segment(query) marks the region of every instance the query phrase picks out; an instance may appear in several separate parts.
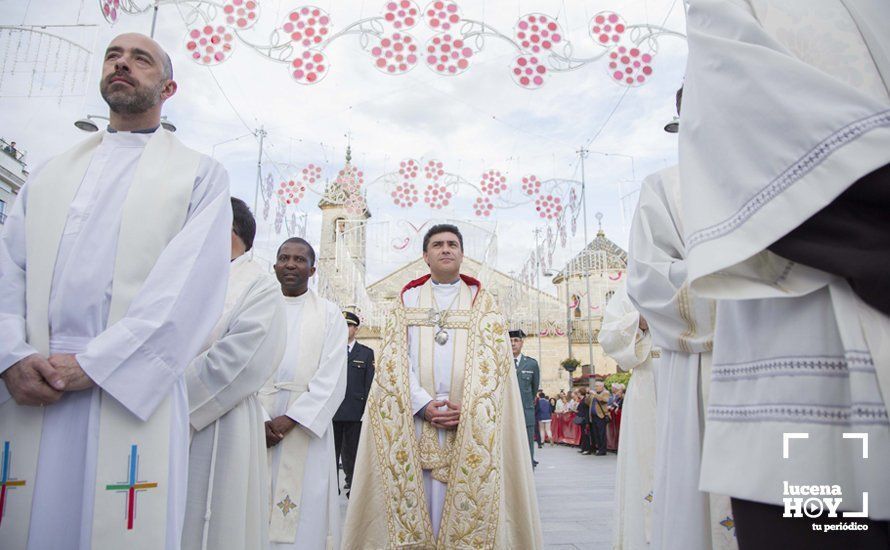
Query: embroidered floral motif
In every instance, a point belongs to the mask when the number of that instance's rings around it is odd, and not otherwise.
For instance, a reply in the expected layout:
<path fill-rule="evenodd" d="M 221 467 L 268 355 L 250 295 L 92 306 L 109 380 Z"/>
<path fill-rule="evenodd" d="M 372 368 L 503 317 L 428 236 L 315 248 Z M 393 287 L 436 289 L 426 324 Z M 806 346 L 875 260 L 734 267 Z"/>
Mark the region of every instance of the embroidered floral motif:
<path fill-rule="evenodd" d="M 387 317 L 381 363 L 387 375 L 375 377 L 368 401 L 369 409 L 380 413 L 370 415 L 375 450 L 386 495 L 386 520 L 391 546 L 418 548 L 493 548 L 498 525 L 501 478 L 501 422 L 505 383 L 512 367 L 503 322 L 490 295 L 480 290 L 470 315 L 449 315 L 448 328 L 468 328 L 466 364 L 464 368 L 462 415 L 458 430 L 449 432 L 450 443 L 443 454 L 438 446 L 438 433 L 434 430 L 439 458 L 445 461 L 432 475 L 447 474 L 448 487 L 438 540 L 434 541 L 421 475 L 415 473 L 427 467 L 424 460 L 424 437 L 404 439 L 404 433 L 414 433 L 414 421 L 410 405 L 406 327 L 428 323 L 428 312 L 399 306 Z"/>

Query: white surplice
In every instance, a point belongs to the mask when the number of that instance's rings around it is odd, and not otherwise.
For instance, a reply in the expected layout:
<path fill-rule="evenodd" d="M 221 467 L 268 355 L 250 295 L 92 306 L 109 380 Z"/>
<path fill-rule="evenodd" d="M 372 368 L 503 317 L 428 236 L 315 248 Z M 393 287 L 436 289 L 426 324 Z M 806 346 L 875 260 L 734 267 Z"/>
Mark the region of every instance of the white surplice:
<path fill-rule="evenodd" d="M 140 419 L 150 417 L 159 395 L 171 395 L 170 435 L 166 549 L 179 549 L 185 505 L 188 446 L 188 404 L 183 372 L 210 332 L 222 308 L 229 263 L 231 216 L 227 175 L 221 165 L 207 157 L 201 158 L 184 227 L 162 254 L 122 320 L 107 327 L 118 232 L 123 205 L 138 162 L 151 134 L 119 132 L 105 134 L 94 154 L 70 208 L 55 265 L 49 307 L 50 353 L 74 353 L 88 377 L 99 382 L 98 388 L 66 394 L 56 403 L 46 407 L 35 484 L 28 549 L 90 549 L 97 454 L 100 387 Z M 26 212 L 28 187 L 26 183 L 7 220 L 0 247 L 0 371 L 35 351 L 25 341 L 25 216 L 41 214 Z M 0 384 L 0 401 L 9 398 L 5 385 Z"/>
<path fill-rule="evenodd" d="M 293 430 L 303 430 L 311 436 L 303 472 L 299 510 L 300 514 L 294 544 L 270 543 L 272 549 L 322 550 L 339 547 L 341 521 L 337 495 L 337 477 L 332 420 L 345 395 L 347 367 L 346 363 L 348 339 L 346 324 L 336 304 L 318 297 L 325 307 L 325 319 L 314 320 L 326 324 L 318 369 L 309 384 L 308 391 L 301 394 L 291 406 L 287 407 L 289 392 L 281 391 L 275 397 L 275 409 L 265 411 L 272 418 L 285 415 L 299 423 Z M 290 383 L 294 378 L 297 364 L 302 355 L 299 328 L 308 292 L 298 297 L 285 297 L 287 324 L 287 343 L 283 357 L 274 379 L 277 383 Z M 270 449 L 271 481 L 274 488 L 277 479 L 281 457 L 281 444 Z"/>
<path fill-rule="evenodd" d="M 421 385 L 418 370 L 419 336 L 421 327 L 409 327 L 408 332 L 408 347 L 412 404 L 412 410 L 416 414 L 428 403 L 434 399 Z M 436 386 L 436 400 L 443 400 L 448 398 L 450 394 L 454 356 L 454 345 L 434 345 L 433 350 L 433 367 Z M 447 485 L 433 478 L 430 470 L 423 470 L 424 488 L 430 513 L 434 537 L 438 537 L 438 533 L 445 501 Z M 431 281 L 433 294 L 439 310 L 446 310 L 456 305 L 462 283 L 460 279 L 453 284 L 438 284 Z M 416 287 L 405 291 L 402 297 L 404 304 L 408 307 L 417 307 L 419 300 L 421 287 Z M 415 415 L 415 429 L 417 437 L 420 437 L 424 420 Z M 440 445 L 444 444 L 448 430 L 438 430 Z M 454 342 L 456 337 L 454 329 L 444 329 L 449 337 L 448 342 Z M 478 287 L 470 286 L 473 298 L 478 291 Z"/>
<path fill-rule="evenodd" d="M 656 447 L 655 436 L 656 412 L 656 396 L 655 361 L 652 357 L 652 342 L 649 332 L 638 329 L 640 316 L 628 297 L 625 287 L 621 284 L 605 308 L 599 339 L 604 352 L 615 360 L 624 371 L 633 370 L 623 403 L 619 440 L 615 492 L 615 519 L 612 546 L 614 550 L 634 550 L 648 548 L 652 533 L 653 476 Z"/>
<path fill-rule="evenodd" d="M 263 411 L 256 393 L 274 373 L 282 357 L 286 340 L 286 319 L 284 302 L 278 282 L 246 253 L 232 262 L 225 309 L 210 339 L 207 349 L 193 361 L 186 372 L 191 424 L 195 431 L 190 446 L 187 504 L 182 545 L 183 550 L 212 549 L 216 550 L 261 549 L 268 545 L 269 480 Z"/>
<path fill-rule="evenodd" d="M 714 301 L 697 297 L 686 285 L 685 247 L 682 238 L 682 211 L 677 167 L 672 167 L 649 176 L 644 180 L 631 229 L 627 273 L 627 292 L 632 302 L 647 321 L 653 342 L 661 351 L 656 377 L 658 381 L 652 548 L 657 549 L 732 549 L 736 546 L 729 500 L 726 496 L 710 495 L 699 490 L 700 462 L 710 368 L 716 305 Z"/>
<path fill-rule="evenodd" d="M 890 162 L 890 33 L 890 4 L 880 0 L 690 0 L 687 24 L 689 51 L 679 148 L 689 286 L 705 297 L 718 299 L 711 384 L 702 459 L 701 489 L 743 499 L 782 506 L 784 485 L 839 485 L 843 494 L 842 511 L 861 512 L 864 492 L 868 492 L 868 517 L 890 520 L 890 476 L 884 460 L 862 459 L 862 440 L 844 439 L 844 433 L 867 434 L 869 457 L 890 457 L 890 420 L 886 406 L 890 395 L 890 319 L 861 302 L 845 279 L 784 259 L 767 248 L 821 210 L 861 178 Z M 783 433 L 808 433 L 806 441 L 794 441 L 784 459 Z"/>

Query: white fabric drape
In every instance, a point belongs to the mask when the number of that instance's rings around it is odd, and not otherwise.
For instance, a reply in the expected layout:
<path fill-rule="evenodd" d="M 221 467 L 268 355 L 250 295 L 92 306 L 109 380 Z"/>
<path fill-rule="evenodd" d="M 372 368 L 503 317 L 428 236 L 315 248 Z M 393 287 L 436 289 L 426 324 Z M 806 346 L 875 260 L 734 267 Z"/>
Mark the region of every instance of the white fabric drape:
<path fill-rule="evenodd" d="M 655 344 L 661 348 L 657 375 L 658 381 L 652 547 L 656 549 L 731 549 L 737 547 L 728 497 L 708 494 L 699 490 L 701 448 L 704 432 L 706 393 L 710 375 L 710 358 L 716 304 L 711 300 L 699 298 L 686 285 L 685 248 L 682 239 L 682 213 L 679 202 L 680 184 L 675 166 L 646 177 L 642 185 L 638 206 L 632 223 L 628 256 L 627 287 L 630 299 L 646 319 Z"/>
<path fill-rule="evenodd" d="M 841 485 L 844 494 L 841 509 L 860 511 L 863 492 L 869 492 L 869 517 L 890 519 L 890 492 L 873 490 L 890 484 L 887 469 L 874 460 L 862 460 L 862 448 L 842 439 L 845 432 L 868 433 L 871 456 L 890 454 L 890 424 L 886 403 L 890 390 L 890 357 L 877 355 L 880 337 L 862 335 L 890 333 L 890 319 L 880 314 L 863 323 L 871 312 L 853 293 L 845 280 L 781 258 L 766 248 L 826 206 L 861 177 L 890 162 L 890 97 L 879 65 L 890 42 L 889 34 L 871 32 L 875 25 L 885 29 L 890 18 L 888 3 L 877 0 L 690 0 L 687 24 L 689 51 L 679 155 L 690 288 L 718 300 L 712 375 L 703 451 L 701 487 L 709 491 L 781 506 L 783 483 Z M 782 440 L 784 432 L 807 432 L 809 439 L 783 460 Z"/>
<path fill-rule="evenodd" d="M 334 459 L 334 442 L 331 421 L 343 399 L 346 387 L 346 370 L 347 328 L 338 307 L 331 302 L 318 297 L 324 304 L 324 319 L 312 320 L 325 325 L 320 361 L 315 376 L 311 379 L 308 389 L 288 408 L 288 392 L 280 392 L 276 395 L 275 408 L 266 411 L 271 418 L 286 415 L 299 423 L 293 430 L 303 430 L 311 436 L 303 473 L 299 523 L 294 544 L 270 543 L 270 548 L 277 549 L 321 550 L 339 547 L 341 524 L 337 496 L 337 474 Z M 288 332 L 285 352 L 274 379 L 278 384 L 292 381 L 300 357 L 301 337 L 298 330 L 307 294 L 295 298 L 285 297 Z M 277 477 L 279 464 L 282 459 L 280 444 L 269 451 L 273 487 Z"/>
<path fill-rule="evenodd" d="M 189 486 L 182 548 L 187 550 L 265 548 L 268 541 L 269 479 L 262 410 L 256 393 L 273 374 L 282 357 L 286 338 L 286 318 L 279 284 L 254 261 L 248 253 L 232 262 L 225 309 L 207 349 L 192 362 L 186 374 L 192 427 L 197 431 L 191 439 L 189 462 Z"/>
<path fill-rule="evenodd" d="M 198 168 L 185 226 L 163 252 L 123 320 L 106 327 L 111 296 L 111 286 L 121 212 L 140 157 L 151 135 L 120 132 L 104 135 L 70 207 L 53 274 L 49 312 L 51 353 L 75 353 L 83 369 L 100 387 L 68 394 L 45 411 L 32 507 L 32 526 L 28 549 L 90 549 L 97 453 L 99 390 L 109 393 L 136 416 L 147 418 L 163 396 L 171 397 L 166 549 L 179 548 L 185 503 L 188 447 L 188 407 L 183 371 L 210 331 L 221 308 L 227 274 L 231 213 L 226 172 L 219 164 L 204 156 Z M 7 220 L 0 244 L 0 345 L 2 370 L 35 351 L 25 343 L 25 215 L 41 215 L 26 212 L 28 187 L 26 183 Z M 207 304 L 218 304 L 210 319 L 194 313 L 208 309 Z M 9 397 L 4 384 L 0 385 L 0 402 Z"/>
<path fill-rule="evenodd" d="M 618 287 L 605 309 L 599 339 L 605 353 L 617 361 L 622 370 L 632 370 L 632 375 L 623 404 L 618 453 L 615 494 L 615 520 L 612 547 L 616 550 L 634 550 L 648 548 L 652 533 L 653 478 L 655 454 L 656 392 L 655 368 L 651 354 L 651 336 L 638 328 L 640 316 L 629 299 L 624 285 Z"/>

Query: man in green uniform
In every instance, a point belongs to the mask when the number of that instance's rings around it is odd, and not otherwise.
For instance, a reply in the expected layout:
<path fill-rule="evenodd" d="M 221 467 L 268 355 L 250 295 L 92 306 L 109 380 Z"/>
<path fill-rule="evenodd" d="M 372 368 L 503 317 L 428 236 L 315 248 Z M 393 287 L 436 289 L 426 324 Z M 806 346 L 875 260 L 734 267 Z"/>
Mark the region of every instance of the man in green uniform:
<path fill-rule="evenodd" d="M 535 414 L 535 397 L 540 385 L 540 371 L 538 363 L 535 359 L 525 356 L 521 352 L 526 334 L 521 330 L 513 330 L 509 333 L 523 407 L 531 457 L 533 467 L 539 464 L 534 459 L 534 435 L 536 423 Z"/>

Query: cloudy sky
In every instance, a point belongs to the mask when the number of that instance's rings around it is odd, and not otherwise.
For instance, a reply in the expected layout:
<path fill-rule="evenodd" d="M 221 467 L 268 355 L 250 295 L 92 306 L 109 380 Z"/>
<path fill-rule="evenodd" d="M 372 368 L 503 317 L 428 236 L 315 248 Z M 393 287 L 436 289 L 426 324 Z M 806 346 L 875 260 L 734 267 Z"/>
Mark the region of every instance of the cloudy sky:
<path fill-rule="evenodd" d="M 596 232 L 595 212 L 602 212 L 605 233 L 623 247 L 639 183 L 647 174 L 676 162 L 676 137 L 661 130 L 674 113 L 674 92 L 682 80 L 687 46 L 681 38 L 660 38 L 652 77 L 644 86 L 628 89 L 611 82 L 606 59 L 594 60 L 575 70 L 553 74 L 540 90 L 523 90 L 511 80 L 511 64 L 518 52 L 506 41 L 489 37 L 473 56 L 468 70 L 455 77 L 439 76 L 421 62 L 403 76 L 381 74 L 356 34 L 341 36 L 324 49 L 330 71 L 317 85 L 299 85 L 291 76 L 286 64 L 267 59 L 236 38 L 230 59 L 210 69 L 191 62 L 186 49 L 188 7 L 168 4 L 159 9 L 156 37 L 173 58 L 179 91 L 164 108 L 185 143 L 218 159 L 230 172 L 233 194 L 253 204 L 258 144 L 252 133 L 262 125 L 267 131 L 262 174 L 271 173 L 277 184 L 310 163 L 323 166 L 323 178 L 334 177 L 343 164 L 347 139 L 352 140 L 353 162 L 365 172 L 370 210 L 369 278 L 373 280 L 393 270 L 412 255 L 393 248 L 429 219 L 465 220 L 474 242 L 468 252 L 479 256 L 489 233 L 497 234 L 495 265 L 504 272 L 520 271 L 534 244 L 534 229 L 547 227 L 521 193 L 520 178 L 532 173 L 542 180 L 581 180 L 577 150 L 586 143 L 591 152 L 585 164 L 590 238 Z M 72 122 L 85 114 L 108 114 L 98 92 L 98 72 L 105 45 L 120 31 L 149 32 L 151 15 L 121 15 L 113 28 L 101 17 L 97 0 L 0 0 L 0 25 L 89 25 L 45 29 L 81 44 L 92 52 L 87 65 L 91 71 L 78 95 L 63 97 L 26 97 L 50 94 L 66 63 L 53 61 L 54 75 L 36 89 L 24 76 L 32 65 L 20 59 L 10 77 L 19 35 L 0 34 L 0 61 L 4 75 L 0 85 L 0 137 L 16 140 L 34 166 L 84 137 Z M 510 37 L 520 16 L 538 12 L 556 19 L 577 58 L 590 58 L 602 51 L 589 36 L 589 22 L 602 9 L 620 13 L 628 25 L 650 23 L 683 33 L 685 28 L 682 0 L 465 0 L 459 2 L 463 18 L 481 22 Z M 409 211 L 395 206 L 390 199 L 391 186 L 381 177 L 398 169 L 401 159 L 442 160 L 446 171 L 477 184 L 482 173 L 493 168 L 506 175 L 509 188 L 504 194 L 514 207 L 498 209 L 480 224 L 471 207 L 478 193 L 467 185 L 458 188 L 458 198 L 445 210 L 431 211 L 421 202 Z M 382 15 L 387 0 L 315 0 L 312 4 L 330 13 L 334 34 L 356 21 Z M 240 34 L 246 41 L 263 45 L 292 10 L 307 3 L 291 0 L 259 0 L 261 11 L 255 27 Z M 317 243 L 319 231 L 318 196 L 310 191 L 296 210 L 308 214 L 309 239 Z M 557 268 L 582 248 L 581 225 L 552 259 Z M 260 229 L 261 248 L 270 249 L 282 239 L 265 222 Z M 435 35 L 423 22 L 409 32 L 421 46 Z M 50 53 L 71 63 L 65 51 Z M 558 189 L 565 194 L 571 184 L 563 183 Z M 412 240 L 408 251 L 420 247 Z"/>

